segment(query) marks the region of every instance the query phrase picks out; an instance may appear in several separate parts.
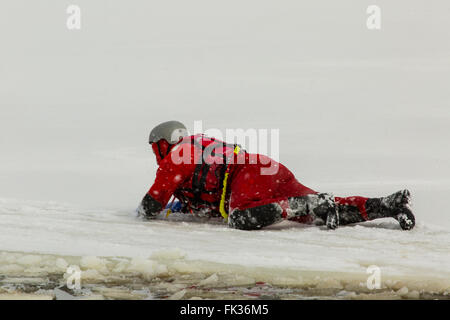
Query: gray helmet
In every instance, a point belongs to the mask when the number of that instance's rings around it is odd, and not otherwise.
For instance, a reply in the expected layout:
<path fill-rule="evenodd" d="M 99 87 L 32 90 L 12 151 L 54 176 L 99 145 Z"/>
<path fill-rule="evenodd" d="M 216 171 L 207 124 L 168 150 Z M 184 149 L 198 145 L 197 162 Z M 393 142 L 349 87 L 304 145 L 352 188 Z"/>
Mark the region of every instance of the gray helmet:
<path fill-rule="evenodd" d="M 177 121 L 168 121 L 160 124 L 153 128 L 150 134 L 149 139 L 150 144 L 158 141 L 162 139 L 166 140 L 168 143 L 173 144 L 177 143 L 180 139 L 188 135 L 187 129 L 181 122 Z"/>

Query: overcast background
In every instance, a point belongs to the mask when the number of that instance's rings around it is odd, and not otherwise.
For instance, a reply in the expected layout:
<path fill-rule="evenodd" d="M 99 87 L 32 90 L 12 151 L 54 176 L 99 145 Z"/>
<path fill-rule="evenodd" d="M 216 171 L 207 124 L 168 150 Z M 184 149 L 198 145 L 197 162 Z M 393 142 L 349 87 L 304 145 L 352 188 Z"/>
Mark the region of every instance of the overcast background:
<path fill-rule="evenodd" d="M 382 196 L 403 188 L 412 189 L 417 218 L 431 223 L 450 226 L 448 203 L 450 188 L 450 89 L 450 1 L 405 0 L 277 1 L 258 0 L 120 1 L 2 0 L 0 6 L 0 198 L 61 201 L 91 207 L 133 210 L 151 185 L 156 166 L 146 138 L 152 127 L 162 121 L 178 119 L 192 129 L 194 120 L 203 120 L 203 128 L 280 128 L 280 161 L 290 167 L 301 182 L 317 190 L 343 195 Z M 81 31 L 68 31 L 66 9 L 71 3 L 81 7 Z M 382 17 L 381 31 L 367 30 L 367 6 L 380 5 Z"/>

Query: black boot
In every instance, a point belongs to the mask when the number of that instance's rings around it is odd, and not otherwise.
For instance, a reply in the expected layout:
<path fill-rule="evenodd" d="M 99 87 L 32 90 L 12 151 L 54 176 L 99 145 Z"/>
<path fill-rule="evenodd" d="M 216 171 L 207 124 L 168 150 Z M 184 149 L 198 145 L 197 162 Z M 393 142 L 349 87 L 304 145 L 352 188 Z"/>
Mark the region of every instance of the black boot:
<path fill-rule="evenodd" d="M 411 230 L 415 225 L 415 218 L 410 208 L 410 192 L 405 189 L 397 192 L 388 196 L 380 198 L 371 198 L 367 200 L 366 205 L 366 209 L 369 220 L 373 220 L 373 219 L 390 217 L 394 218 L 398 221 L 400 225 L 403 230 Z"/>
<path fill-rule="evenodd" d="M 381 198 L 381 213 L 386 217 L 392 217 L 399 221 L 398 222 L 403 230 L 410 230 L 414 228 L 415 224 L 415 218 L 411 210 L 410 204 L 410 200 L 411 196 L 409 190 L 405 189 L 406 190 L 401 190 L 393 194 L 386 197 Z M 366 207 L 368 207 L 368 203 L 366 203 Z"/>
<path fill-rule="evenodd" d="M 306 215 L 312 215 L 313 217 L 317 217 L 325 221 L 328 229 L 336 229 L 339 225 L 339 214 L 335 203 L 334 198 L 331 194 L 323 193 L 318 194 L 313 194 L 305 196 L 299 197 L 292 197 L 288 199 L 289 203 L 288 216 L 290 217 L 294 217 Z"/>

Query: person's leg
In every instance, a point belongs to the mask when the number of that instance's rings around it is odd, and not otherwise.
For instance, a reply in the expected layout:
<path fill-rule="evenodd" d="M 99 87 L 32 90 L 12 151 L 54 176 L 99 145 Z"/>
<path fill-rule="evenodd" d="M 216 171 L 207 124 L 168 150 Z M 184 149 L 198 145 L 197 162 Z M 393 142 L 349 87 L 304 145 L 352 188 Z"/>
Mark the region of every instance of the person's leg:
<path fill-rule="evenodd" d="M 398 220 L 402 229 L 409 230 L 415 226 L 415 219 L 409 207 L 410 195 L 409 190 L 403 190 L 386 197 L 378 198 L 352 197 L 343 198 L 339 197 L 334 198 L 329 194 L 319 193 L 299 183 L 291 172 L 281 164 L 278 164 L 279 170 L 273 175 L 260 175 L 261 164 L 252 164 L 241 167 L 231 184 L 231 194 L 229 206 L 229 227 L 247 230 L 260 229 L 285 219 L 310 222 L 317 218 L 323 219 L 329 229 L 334 229 L 339 225 L 345 225 L 379 218 L 392 217 Z"/>
<path fill-rule="evenodd" d="M 337 205 L 332 194 L 324 193 L 309 194 L 311 195 L 292 197 L 289 198 L 289 207 L 287 210 L 287 215 L 285 218 L 293 221 L 304 222 L 303 216 L 309 217 L 309 222 L 313 222 L 318 218 L 324 222 L 328 229 L 336 229 L 339 224 L 339 213 Z"/>
<path fill-rule="evenodd" d="M 362 222 L 382 218 L 392 217 L 399 221 L 401 228 L 405 230 L 409 230 L 413 228 L 415 224 L 415 218 L 410 208 L 410 192 L 407 190 L 402 190 L 386 197 L 376 198 L 369 198 L 356 196 L 343 198 L 339 197 L 334 198 L 338 207 L 339 217 L 339 224 L 344 225 Z"/>
<path fill-rule="evenodd" d="M 411 230 L 415 225 L 415 218 L 410 208 L 410 194 L 408 190 L 402 190 L 386 197 L 376 198 L 369 198 L 357 196 L 344 198 L 340 197 L 335 197 L 333 202 L 333 197 L 328 194 L 313 194 L 305 196 L 293 197 L 262 205 L 257 205 L 253 207 L 244 209 L 236 209 L 232 210 L 229 220 L 230 227 L 246 230 L 257 230 L 285 219 L 294 220 L 299 218 L 305 221 L 311 221 L 317 218 L 323 219 L 329 229 L 334 229 L 340 225 L 345 225 L 363 222 L 381 218 L 391 217 L 397 220 L 403 230 Z"/>
<path fill-rule="evenodd" d="M 308 218 L 309 212 L 298 203 L 290 199 L 296 196 L 300 197 L 304 197 L 315 203 L 319 204 L 317 193 L 298 182 L 293 174 L 284 166 L 276 162 L 278 169 L 274 174 L 268 175 L 261 174 L 261 168 L 269 165 L 260 163 L 252 164 L 247 164 L 240 167 L 238 173 L 233 176 L 230 186 L 229 219 L 229 226 L 233 228 L 248 230 L 260 229 L 267 226 L 281 221 L 284 219 L 290 219 L 295 217 Z M 311 198 L 307 197 L 311 194 Z"/>
<path fill-rule="evenodd" d="M 339 224 L 339 218 L 336 205 L 334 201 L 333 196 L 329 194 L 322 193 L 320 194 L 313 194 L 305 196 L 287 198 L 283 200 L 277 200 L 271 203 L 259 205 L 256 201 L 254 206 L 243 209 L 236 208 L 232 210 L 229 219 L 229 226 L 233 228 L 247 230 L 257 230 L 275 223 L 282 221 L 283 219 L 294 220 L 305 222 L 312 222 L 315 218 L 319 218 L 323 219 L 329 229 L 335 229 Z"/>
<path fill-rule="evenodd" d="M 315 194 L 297 197 L 292 197 L 285 200 L 279 200 L 268 204 L 260 205 L 244 209 L 233 209 L 229 218 L 229 225 L 234 228 L 246 230 L 256 230 L 286 219 L 303 222 L 310 222 L 318 218 L 324 221 L 329 229 L 334 229 L 340 225 L 345 225 L 363 222 L 381 218 L 386 218 L 391 217 L 397 220 L 403 230 L 411 230 L 415 225 L 415 218 L 410 208 L 410 194 L 408 190 L 403 190 L 386 197 L 376 198 L 369 198 L 357 196 L 343 198 L 339 197 L 332 198 L 329 194 Z"/>
<path fill-rule="evenodd" d="M 236 209 L 232 210 L 230 214 L 228 219 L 228 223 L 229 227 L 237 229 L 246 230 L 258 230 L 265 227 L 279 222 L 283 220 L 282 214 L 283 210 L 279 203 L 271 203 L 244 209 Z"/>

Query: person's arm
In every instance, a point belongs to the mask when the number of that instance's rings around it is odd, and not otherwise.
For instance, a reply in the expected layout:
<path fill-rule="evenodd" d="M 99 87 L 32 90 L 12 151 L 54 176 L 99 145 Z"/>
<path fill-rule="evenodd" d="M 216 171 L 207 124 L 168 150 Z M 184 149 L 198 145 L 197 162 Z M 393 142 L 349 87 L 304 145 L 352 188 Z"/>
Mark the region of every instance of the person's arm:
<path fill-rule="evenodd" d="M 165 207 L 176 189 L 185 181 L 191 177 L 195 169 L 194 156 L 194 147 L 186 144 L 175 147 L 173 151 L 162 160 L 156 174 L 155 180 L 152 186 L 148 192 L 144 197 L 138 210 L 138 212 L 148 218 L 155 218 Z"/>

